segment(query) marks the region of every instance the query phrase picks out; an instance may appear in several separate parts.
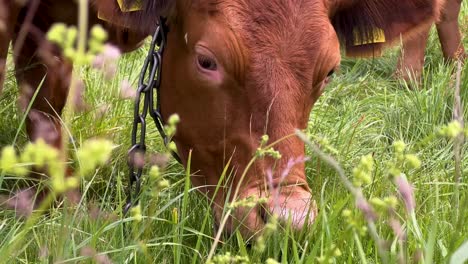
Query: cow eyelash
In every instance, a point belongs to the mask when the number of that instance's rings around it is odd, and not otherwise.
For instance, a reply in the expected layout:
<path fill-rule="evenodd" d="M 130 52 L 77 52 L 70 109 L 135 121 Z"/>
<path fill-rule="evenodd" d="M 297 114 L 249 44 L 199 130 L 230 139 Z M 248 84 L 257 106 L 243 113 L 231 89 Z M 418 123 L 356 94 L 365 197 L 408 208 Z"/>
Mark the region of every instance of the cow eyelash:
<path fill-rule="evenodd" d="M 216 71 L 217 69 L 217 65 L 216 61 L 212 58 L 208 56 L 199 54 L 197 57 L 197 61 L 199 65 L 202 69 L 212 71 Z"/>

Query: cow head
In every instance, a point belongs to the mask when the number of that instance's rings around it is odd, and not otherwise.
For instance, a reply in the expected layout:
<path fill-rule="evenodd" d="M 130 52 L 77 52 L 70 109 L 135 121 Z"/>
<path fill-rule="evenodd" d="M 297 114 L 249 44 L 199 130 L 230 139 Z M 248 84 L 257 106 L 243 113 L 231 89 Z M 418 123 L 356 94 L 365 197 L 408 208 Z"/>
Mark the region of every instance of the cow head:
<path fill-rule="evenodd" d="M 134 19 L 154 21 L 163 9 L 167 13 L 169 30 L 168 39 L 163 61 L 161 95 L 162 113 L 165 118 L 177 112 L 182 120 L 174 139 L 183 162 L 187 163 L 188 153 L 192 150 L 192 182 L 215 201 L 213 208 L 216 221 L 220 221 L 225 203 L 231 201 L 236 188 L 240 190 L 239 199 L 255 196 L 269 198 L 265 205 L 252 208 L 239 207 L 234 210 L 226 228 L 230 231 L 238 226 L 245 235 L 261 229 L 268 215 L 275 214 L 283 221 L 290 219 L 297 229 L 314 219 L 316 210 L 304 172 L 304 164 L 297 164 L 291 168 L 290 160 L 304 157 L 304 143 L 292 135 L 296 129 L 306 129 L 311 109 L 340 63 L 340 42 L 348 54 L 355 55 L 375 54 L 384 46 L 434 20 L 437 15 L 440 3 L 436 0 L 205 0 L 174 0 L 170 1 L 143 1 L 143 12 L 136 18 L 129 18 L 126 23 L 131 27 L 136 23 Z M 259 159 L 245 172 L 247 165 L 255 154 L 263 134 L 269 135 L 269 143 L 282 139 L 275 147 L 283 156 L 278 160 L 268 157 Z M 224 168 L 228 163 L 230 176 L 214 198 L 214 192 Z M 272 170 L 272 180 L 265 176 L 268 170 Z M 291 169 L 285 177 L 281 175 L 286 169 Z M 154 2 L 165 3 L 156 7 Z M 270 194 L 279 193 L 276 197 Z"/>

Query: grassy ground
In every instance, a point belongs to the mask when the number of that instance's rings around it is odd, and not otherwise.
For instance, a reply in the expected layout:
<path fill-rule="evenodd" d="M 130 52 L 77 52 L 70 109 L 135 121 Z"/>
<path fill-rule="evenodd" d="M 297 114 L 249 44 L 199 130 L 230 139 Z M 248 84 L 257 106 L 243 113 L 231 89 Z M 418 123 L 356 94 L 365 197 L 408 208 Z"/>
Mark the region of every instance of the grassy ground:
<path fill-rule="evenodd" d="M 422 162 L 421 168 L 405 170 L 408 179 L 414 186 L 416 201 L 414 218 L 405 212 L 402 200 L 392 215 L 383 212 L 378 215 L 375 227 L 390 263 L 397 262 L 401 253 L 406 262 L 417 262 L 423 253 L 426 258 L 425 263 L 439 263 L 448 262 L 453 253 L 468 239 L 468 191 L 467 144 L 462 145 L 462 180 L 458 188 L 455 183 L 455 165 L 452 141 L 437 135 L 438 129 L 451 121 L 453 109 L 454 65 L 443 65 L 439 44 L 433 31 L 428 48 L 424 78 L 421 85 L 411 89 L 391 77 L 396 63 L 397 50 L 391 50 L 382 58 L 367 60 L 344 60 L 340 71 L 312 111 L 308 133 L 328 141 L 327 147 L 343 168 L 347 177 L 352 178 L 352 169 L 358 165 L 362 155 L 372 154 L 375 160 L 375 168 L 372 182 L 362 189 L 366 198 L 398 197 L 397 188 L 388 175 L 388 167 L 394 156 L 392 143 L 401 139 L 408 144 L 408 152 L 416 154 Z M 208 202 L 193 189 L 186 188 L 186 174 L 181 166 L 171 161 L 163 176 L 172 184 L 156 195 L 154 190 L 144 189 L 143 194 L 142 222 L 120 216 L 124 187 L 127 182 L 126 154 L 129 143 L 132 114 L 132 102 L 118 97 L 121 82 L 126 79 L 135 84 L 145 51 L 141 50 L 125 56 L 120 60 L 118 74 L 110 82 L 94 71 L 84 69 L 81 73 L 86 83 L 86 102 L 93 107 L 72 119 L 71 133 L 78 146 L 86 139 L 98 137 L 110 139 L 117 145 L 108 164 L 99 168 L 93 175 L 82 182 L 84 196 L 80 206 L 67 209 L 65 205 L 37 219 L 21 241 L 24 222 L 16 219 L 13 211 L 1 210 L 0 216 L 0 252 L 4 252 L 14 242 L 20 242 L 15 249 L 15 255 L 1 256 L 0 262 L 19 263 L 72 263 L 93 260 L 100 263 L 167 263 L 194 263 L 205 262 L 213 242 L 213 226 Z M 334 169 L 310 151 L 311 160 L 307 164 L 307 176 L 321 213 L 312 227 L 299 233 L 292 233 L 286 228 L 277 227 L 277 231 L 250 247 L 238 236 L 227 238 L 216 249 L 217 257 L 229 255 L 239 263 L 248 258 L 253 263 L 277 262 L 288 263 L 382 263 L 378 250 L 379 244 L 374 241 L 369 232 L 362 232 L 366 224 L 363 216 L 356 208 L 353 197 L 345 188 Z M 17 132 L 19 136 L 16 146 L 21 150 L 27 141 L 21 122 L 22 115 L 16 108 L 17 88 L 10 70 L 0 102 L 0 147 L 12 144 Z M 464 115 L 468 117 L 468 64 L 462 69 L 461 94 Z M 152 152 L 163 152 L 158 134 L 151 123 L 147 141 Z M 2 172 L 0 176 L 0 191 L 6 193 L 10 187 L 23 180 Z M 401 224 L 400 228 L 407 236 L 407 240 L 399 240 L 390 226 L 393 220 Z M 463 2 L 462 20 L 464 32 L 468 32 L 468 1 Z M 351 209 L 350 216 L 342 216 L 345 209 Z"/>

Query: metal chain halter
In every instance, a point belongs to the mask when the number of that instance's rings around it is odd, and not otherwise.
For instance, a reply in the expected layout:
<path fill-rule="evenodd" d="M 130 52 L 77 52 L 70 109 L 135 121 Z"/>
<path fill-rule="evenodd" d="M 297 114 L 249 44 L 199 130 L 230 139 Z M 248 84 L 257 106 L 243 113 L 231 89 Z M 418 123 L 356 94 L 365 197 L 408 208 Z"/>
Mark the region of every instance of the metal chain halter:
<path fill-rule="evenodd" d="M 154 33 L 149 50 L 141 71 L 135 100 L 133 126 L 131 137 L 131 147 L 128 152 L 129 182 L 126 204 L 124 208 L 125 215 L 133 205 L 138 203 L 138 196 L 140 192 L 141 182 L 141 178 L 143 170 L 142 164 L 135 164 L 138 154 L 144 159 L 144 155 L 146 151 L 145 136 L 146 138 L 146 119 L 148 112 L 154 121 L 157 128 L 166 146 L 170 141 L 164 130 L 164 122 L 161 113 L 160 101 L 159 99 L 161 79 L 162 55 L 164 51 L 166 43 L 167 29 L 164 18 L 159 18 L 159 24 Z M 171 150 L 172 155 L 180 164 L 181 160 L 177 153 Z M 132 197 L 136 200 L 132 203 Z"/>

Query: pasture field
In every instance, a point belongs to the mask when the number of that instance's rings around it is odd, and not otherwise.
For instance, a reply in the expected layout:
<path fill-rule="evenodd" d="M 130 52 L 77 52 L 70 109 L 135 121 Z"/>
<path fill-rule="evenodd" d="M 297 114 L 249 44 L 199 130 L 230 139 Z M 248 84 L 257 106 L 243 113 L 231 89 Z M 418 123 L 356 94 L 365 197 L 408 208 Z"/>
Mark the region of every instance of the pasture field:
<path fill-rule="evenodd" d="M 319 208 L 319 215 L 312 226 L 300 232 L 293 232 L 285 225 L 280 226 L 271 221 L 264 236 L 246 242 L 237 233 L 218 242 L 212 258 L 210 254 L 214 239 L 213 224 L 209 202 L 187 182 L 189 174 L 172 158 L 161 175 L 166 181 L 150 178 L 146 169 L 141 200 L 141 211 L 122 217 L 121 207 L 125 202 L 128 169 L 126 163 L 133 113 L 133 101 L 119 98 L 122 81 L 127 80 L 135 87 L 146 50 L 142 49 L 122 57 L 118 62 L 118 72 L 113 79 L 106 79 L 101 72 L 86 67 L 75 70 L 85 82 L 85 100 L 89 107 L 84 111 L 73 116 L 69 126 L 72 166 L 76 166 L 75 149 L 88 139 L 103 138 L 115 143 L 110 160 L 81 180 L 82 197 L 79 204 L 72 206 L 67 199 L 44 215 L 36 215 L 28 220 L 15 218 L 15 211 L 0 209 L 0 263 L 206 263 L 384 263 L 466 263 L 468 256 L 468 145 L 440 134 L 439 130 L 451 122 L 454 109 L 454 97 L 459 97 L 463 104 L 461 111 L 468 117 L 468 65 L 444 64 L 436 32 L 432 30 L 428 46 L 425 71 L 421 84 L 407 84 L 392 78 L 399 48 L 389 50 L 382 58 L 366 59 L 343 59 L 341 68 L 313 109 L 306 133 L 325 153 L 335 158 L 332 162 L 319 156 L 309 147 L 306 175 Z M 0 97 L 0 148 L 12 145 L 21 153 L 28 141 L 22 121 L 24 116 L 17 106 L 18 90 L 10 62 L 4 89 Z M 334 166 L 339 165 L 346 177 L 353 181 L 353 169 L 363 170 L 369 160 L 360 163 L 361 157 L 371 154 L 374 163 L 370 182 L 363 185 L 362 193 L 376 211 L 375 222 L 369 223 L 359 208 L 368 203 L 358 200 L 347 190 Z M 397 169 L 403 171 L 413 187 L 415 201 L 414 210 L 405 210 L 410 198 L 402 199 L 399 193 L 406 187 L 403 181 L 398 183 L 389 175 Z M 19 186 L 24 186 L 26 180 L 0 170 L 0 194 L 6 195 Z M 161 138 L 149 120 L 148 151 L 152 153 L 165 152 Z M 468 48 L 468 1 L 463 1 L 460 19 L 465 37 L 464 46 Z M 405 154 L 414 154 L 422 164 L 411 155 L 403 162 L 394 142 L 406 142 Z M 460 73 L 460 95 L 453 93 L 457 82 L 456 72 Z M 460 158 L 454 154 L 456 147 L 460 149 Z"/>

